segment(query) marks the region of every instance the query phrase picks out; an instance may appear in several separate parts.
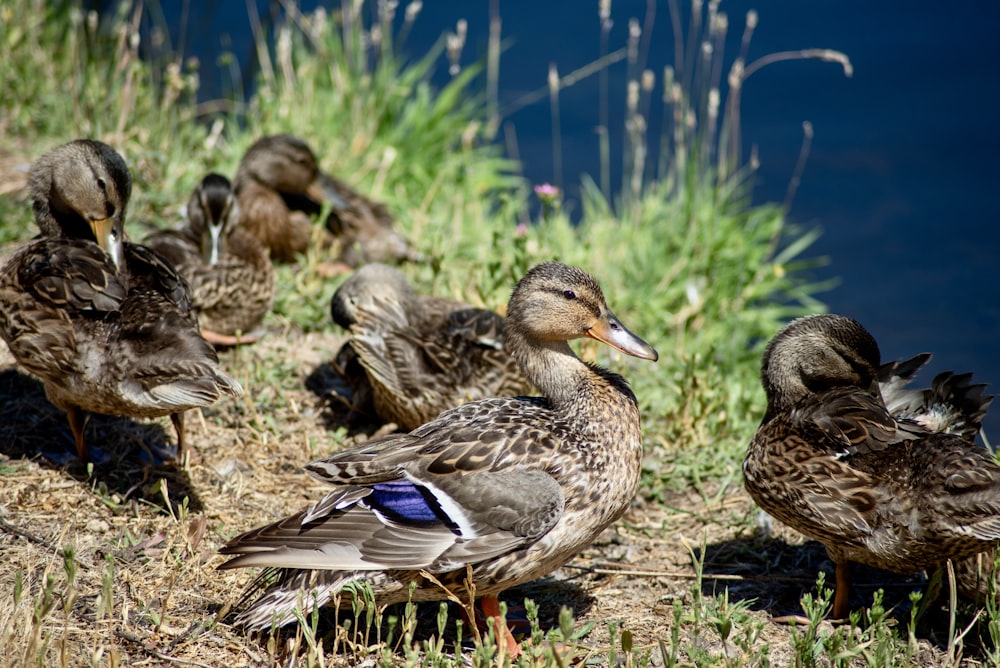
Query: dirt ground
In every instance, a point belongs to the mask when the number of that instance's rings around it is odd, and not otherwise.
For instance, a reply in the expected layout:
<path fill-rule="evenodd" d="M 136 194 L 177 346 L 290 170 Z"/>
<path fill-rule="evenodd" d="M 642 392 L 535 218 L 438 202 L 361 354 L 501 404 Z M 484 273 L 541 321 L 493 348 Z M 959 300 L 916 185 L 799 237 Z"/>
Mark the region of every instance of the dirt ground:
<path fill-rule="evenodd" d="M 308 506 L 325 490 L 300 470 L 307 461 L 365 439 L 374 426 L 353 433 L 344 427 L 345 406 L 329 397 L 338 386 L 327 365 L 342 341 L 333 333 L 302 334 L 273 324 L 260 344 L 222 353 L 222 361 L 244 384 L 247 396 L 188 415 L 187 432 L 194 456 L 186 468 L 162 460 L 163 448 L 173 448 L 174 436 L 168 420 L 145 422 L 94 415 L 86 430 L 97 463 L 91 473 L 76 460 L 64 414 L 49 404 L 39 383 L 18 370 L 5 346 L 0 351 L 0 601 L 0 642 L 9 648 L 0 665 L 47 664 L 61 655 L 68 665 L 161 665 L 246 666 L 268 664 L 274 651 L 266 641 L 230 626 L 220 614 L 236 603 L 253 576 L 247 570 L 217 571 L 223 560 L 215 551 L 232 535 Z M 757 644 L 769 643 L 771 666 L 790 663 L 789 627 L 772 623 L 771 616 L 800 613 L 800 594 L 812 588 L 818 570 L 833 571 L 822 548 L 777 525 L 767 537 L 751 529 L 757 514 L 742 488 L 725 490 L 717 507 L 707 507 L 698 493 L 678 493 L 662 505 L 639 499 L 626 517 L 577 558 L 549 578 L 511 591 L 507 600 L 520 603 L 526 595 L 540 603 L 542 626 L 556 626 L 560 606 L 571 606 L 579 623 L 596 623 L 582 642 L 606 662 L 610 621 L 632 632 L 636 650 L 651 648 L 653 665 L 662 665 L 658 642 L 670 643 L 675 599 L 689 611 L 697 596 L 728 590 L 729 603 L 745 602 L 763 629 Z M 859 569 L 853 604 L 869 605 L 874 589 L 884 587 L 888 604 L 902 604 L 919 581 Z M 681 640 L 738 663 L 739 650 L 704 630 L 692 638 L 693 622 L 685 622 Z M 941 660 L 948 625 L 935 619 L 934 630 L 921 636 L 921 662 L 930 665 Z M 54 577 L 56 597 L 40 628 L 33 620 L 42 606 L 47 576 Z M 77 567 L 73 587 L 67 586 L 63 547 L 73 546 Z M 704 559 L 700 591 L 694 560 Z M 347 654 L 330 662 L 347 665 L 358 657 Z M 46 660 L 32 659 L 47 642 Z M 420 613 L 432 620 L 437 608 Z"/>

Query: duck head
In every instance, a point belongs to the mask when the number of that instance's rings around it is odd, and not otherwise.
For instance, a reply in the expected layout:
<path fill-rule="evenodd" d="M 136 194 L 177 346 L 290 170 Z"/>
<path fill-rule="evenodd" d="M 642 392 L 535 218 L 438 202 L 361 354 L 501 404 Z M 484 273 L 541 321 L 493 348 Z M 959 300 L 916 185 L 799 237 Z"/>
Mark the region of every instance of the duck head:
<path fill-rule="evenodd" d="M 587 337 L 600 341 L 625 354 L 654 361 L 658 359 L 658 354 L 649 344 L 628 330 L 610 310 L 599 285 L 590 275 L 580 269 L 557 262 L 545 262 L 529 270 L 514 289 L 508 307 L 506 324 L 507 342 L 521 337 L 542 347 L 557 348 L 566 347 L 566 342 L 573 339 Z"/>
<path fill-rule="evenodd" d="M 878 381 L 880 354 L 878 346 L 871 334 L 858 322 L 848 317 L 830 314 L 803 317 L 786 325 L 771 341 L 764 351 L 761 378 L 768 400 L 768 415 L 789 410 L 805 397 L 840 387 L 851 387 L 859 389 L 881 399 Z"/>
<path fill-rule="evenodd" d="M 239 169 L 241 174 L 285 195 L 294 196 L 305 196 L 317 203 L 326 200 L 326 192 L 322 183 L 318 178 L 320 172 L 315 154 L 305 141 L 292 135 L 281 134 L 262 137 L 254 142 L 243 157 Z"/>
<path fill-rule="evenodd" d="M 192 193 L 187 206 L 187 214 L 190 228 L 198 236 L 204 264 L 215 266 L 224 252 L 226 239 L 239 220 L 239 209 L 229 180 L 220 174 L 210 173 L 204 177 Z"/>
<path fill-rule="evenodd" d="M 358 268 L 335 292 L 331 301 L 331 314 L 334 322 L 345 329 L 349 329 L 357 322 L 359 308 L 368 312 L 383 311 L 388 307 L 395 307 L 405 312 L 407 304 L 415 300 L 418 296 L 401 271 L 390 266 L 378 263 L 371 263 Z"/>
<path fill-rule="evenodd" d="M 124 224 L 127 206 L 131 191 L 131 178 L 124 160 L 115 150 L 102 142 L 83 139 L 64 144 L 43 155 L 33 164 L 29 177 L 29 185 L 36 221 L 43 235 L 51 237 L 64 237 L 96 241 L 110 257 L 120 271 L 124 265 Z"/>

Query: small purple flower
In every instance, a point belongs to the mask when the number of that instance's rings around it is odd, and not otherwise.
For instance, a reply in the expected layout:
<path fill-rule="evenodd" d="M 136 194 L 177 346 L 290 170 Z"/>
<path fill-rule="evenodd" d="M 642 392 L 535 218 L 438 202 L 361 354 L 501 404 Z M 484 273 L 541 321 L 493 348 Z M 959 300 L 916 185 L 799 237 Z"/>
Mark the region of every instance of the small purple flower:
<path fill-rule="evenodd" d="M 544 183 L 534 186 L 534 191 L 539 200 L 546 204 L 552 204 L 556 201 L 560 194 L 559 188 L 549 183 Z"/>
<path fill-rule="evenodd" d="M 559 188 L 549 183 L 544 183 L 534 186 L 534 192 L 538 199 L 542 205 L 542 218 L 547 220 L 554 211 L 558 211 L 560 204 L 559 200 L 561 192 Z"/>
<path fill-rule="evenodd" d="M 515 237 L 525 236 L 528 232 L 527 224 L 523 223 L 519 223 L 516 228 L 514 234 Z"/>

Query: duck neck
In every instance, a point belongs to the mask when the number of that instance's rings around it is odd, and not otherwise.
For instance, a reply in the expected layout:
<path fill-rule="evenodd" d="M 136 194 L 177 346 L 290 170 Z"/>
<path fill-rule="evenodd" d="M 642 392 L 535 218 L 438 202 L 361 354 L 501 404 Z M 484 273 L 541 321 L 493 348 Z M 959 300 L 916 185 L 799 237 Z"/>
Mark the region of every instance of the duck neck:
<path fill-rule="evenodd" d="M 527 377 L 556 410 L 577 404 L 581 395 L 581 388 L 586 385 L 594 373 L 574 352 L 566 341 L 529 341 L 520 331 L 507 327 L 505 333 L 505 348 Z"/>

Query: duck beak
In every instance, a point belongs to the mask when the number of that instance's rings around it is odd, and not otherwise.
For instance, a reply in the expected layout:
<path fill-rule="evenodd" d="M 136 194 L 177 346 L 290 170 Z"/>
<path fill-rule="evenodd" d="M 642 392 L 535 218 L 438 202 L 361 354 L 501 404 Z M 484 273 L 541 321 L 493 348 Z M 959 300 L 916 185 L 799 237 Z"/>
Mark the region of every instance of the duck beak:
<path fill-rule="evenodd" d="M 319 203 L 329 202 L 334 210 L 341 211 L 347 209 L 349 205 L 338 192 L 332 179 L 325 174 L 320 172 L 315 179 L 306 190 L 306 195 L 311 199 Z"/>
<path fill-rule="evenodd" d="M 210 266 L 215 266 L 218 262 L 223 249 L 223 225 L 218 225 L 208 224 L 202 235 L 202 259 L 204 263 Z"/>
<path fill-rule="evenodd" d="M 317 177 L 308 187 L 305 192 L 306 196 L 318 203 L 328 201 L 330 198 L 321 180 Z"/>
<path fill-rule="evenodd" d="M 608 313 L 607 318 L 599 320 L 596 324 L 586 331 L 586 336 L 605 343 L 613 348 L 631 356 L 654 361 L 658 360 L 658 353 L 646 342 L 625 328 L 613 314 Z"/>
<path fill-rule="evenodd" d="M 112 218 L 104 218 L 106 219 L 92 220 L 88 222 L 97 242 L 100 246 L 111 258 L 118 269 L 122 269 L 123 259 L 123 248 L 121 236 L 116 229 L 116 220 Z"/>

